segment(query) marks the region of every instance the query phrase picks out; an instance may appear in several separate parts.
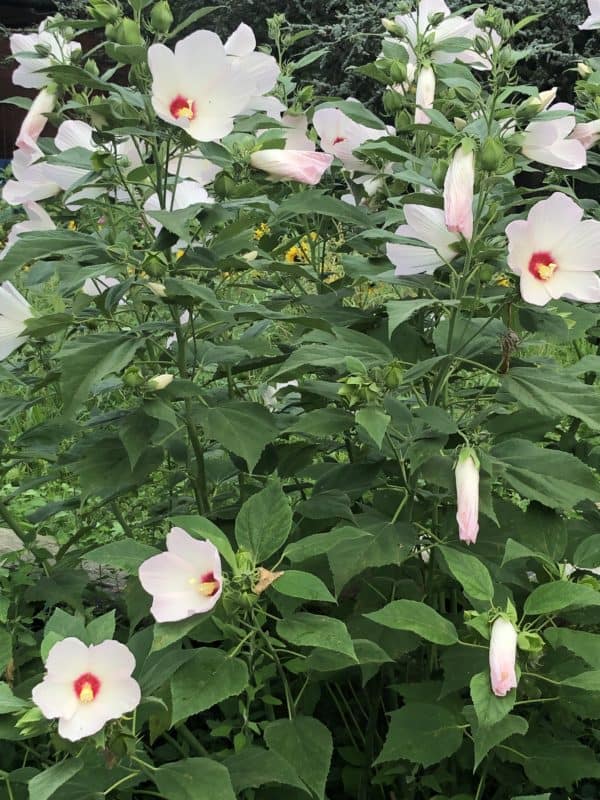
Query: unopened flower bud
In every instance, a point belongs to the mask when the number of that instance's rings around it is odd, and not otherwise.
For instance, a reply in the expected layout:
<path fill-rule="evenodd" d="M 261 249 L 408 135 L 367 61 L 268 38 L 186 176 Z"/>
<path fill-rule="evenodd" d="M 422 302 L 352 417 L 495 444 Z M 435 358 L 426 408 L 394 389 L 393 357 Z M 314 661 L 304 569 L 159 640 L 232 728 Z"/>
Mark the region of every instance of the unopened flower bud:
<path fill-rule="evenodd" d="M 444 184 L 445 177 L 448 169 L 449 164 L 447 160 L 443 159 L 437 159 L 434 164 L 432 168 L 432 178 L 435 184 L 438 188 L 442 188 Z"/>
<path fill-rule="evenodd" d="M 405 105 L 405 101 L 403 95 L 393 89 L 384 92 L 383 101 L 384 108 L 389 115 L 403 109 Z"/>
<path fill-rule="evenodd" d="M 399 37 L 404 37 L 406 33 L 405 27 L 394 20 L 390 20 L 389 18 L 382 18 L 382 24 L 386 31 L 395 35 Z"/>
<path fill-rule="evenodd" d="M 149 390 L 155 391 L 159 391 L 164 389 L 171 384 L 174 378 L 173 374 L 167 373 L 156 375 L 147 381 L 147 386 Z"/>
<path fill-rule="evenodd" d="M 479 462 L 473 449 L 469 447 L 464 447 L 459 456 L 455 469 L 455 474 L 457 498 L 457 520 L 459 527 L 459 538 L 468 544 L 475 543 L 479 529 L 478 517 L 479 513 Z"/>
<path fill-rule="evenodd" d="M 241 256 L 244 261 L 250 262 L 255 261 L 259 253 L 255 250 L 247 252 Z"/>
<path fill-rule="evenodd" d="M 88 7 L 88 11 L 93 18 L 98 22 L 111 23 L 116 21 L 121 14 L 120 8 L 107 0 L 90 0 L 90 6 Z"/>
<path fill-rule="evenodd" d="M 152 282 L 148 282 L 147 285 L 152 293 L 159 297 L 166 297 L 167 295 L 166 288 L 162 283 Z"/>
<path fill-rule="evenodd" d="M 168 0 L 160 0 L 153 7 L 150 20 L 152 28 L 159 33 L 167 33 L 172 25 L 174 19 Z"/>
<path fill-rule="evenodd" d="M 407 78 L 407 69 L 406 64 L 399 60 L 393 60 L 390 66 L 390 75 L 393 81 L 400 83 L 404 82 Z"/>
<path fill-rule="evenodd" d="M 577 65 L 577 71 L 580 77 L 584 79 L 590 75 L 593 71 L 588 65 L 583 62 L 579 62 Z"/>
<path fill-rule="evenodd" d="M 128 367 L 123 375 L 123 383 L 127 386 L 134 388 L 141 386 L 145 383 L 145 379 L 143 375 L 137 367 L 133 366 Z"/>
<path fill-rule="evenodd" d="M 100 73 L 99 69 L 96 63 L 93 59 L 88 59 L 85 64 L 84 68 L 86 72 L 94 77 L 98 77 Z"/>
<path fill-rule="evenodd" d="M 489 661 L 492 692 L 499 697 L 504 697 L 517 686 L 516 667 L 517 632 L 513 624 L 503 617 L 498 617 L 492 625 L 489 652 Z"/>
<path fill-rule="evenodd" d="M 490 137 L 486 139 L 479 155 L 479 161 L 481 166 L 485 171 L 492 172 L 498 169 L 504 160 L 505 152 L 502 142 L 498 139 Z"/>
<path fill-rule="evenodd" d="M 542 651 L 544 647 L 544 641 L 540 635 L 532 631 L 522 631 L 518 633 L 517 645 L 519 649 L 527 652 L 538 653 Z"/>
<path fill-rule="evenodd" d="M 115 37 L 118 44 L 133 46 L 142 45 L 145 43 L 141 33 L 139 24 L 131 18 L 125 17 L 116 25 Z"/>
<path fill-rule="evenodd" d="M 453 119 L 453 123 L 457 131 L 461 131 L 466 127 L 467 121 L 463 118 L 458 117 L 454 117 Z"/>

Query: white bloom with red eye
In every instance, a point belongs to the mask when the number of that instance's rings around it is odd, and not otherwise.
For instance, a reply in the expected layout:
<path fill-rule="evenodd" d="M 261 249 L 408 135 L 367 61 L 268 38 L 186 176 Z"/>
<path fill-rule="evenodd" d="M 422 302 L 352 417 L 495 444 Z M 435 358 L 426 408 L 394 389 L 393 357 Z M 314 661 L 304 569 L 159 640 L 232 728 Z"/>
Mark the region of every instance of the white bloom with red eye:
<path fill-rule="evenodd" d="M 492 624 L 489 651 L 489 661 L 491 685 L 492 691 L 496 696 L 503 697 L 517 686 L 516 667 L 517 632 L 513 624 L 503 617 L 499 617 Z"/>
<path fill-rule="evenodd" d="M 339 159 L 347 171 L 375 172 L 375 168 L 353 155 L 353 151 L 360 147 L 365 142 L 379 139 L 390 135 L 389 130 L 371 128 L 356 122 L 338 109 L 332 108 L 324 108 L 316 111 L 313 117 L 313 125 L 320 138 L 322 150 Z"/>
<path fill-rule="evenodd" d="M 464 142 L 455 152 L 445 177 L 444 184 L 444 209 L 446 225 L 449 231 L 462 234 L 466 240 L 470 240 L 473 233 L 473 204 L 475 173 L 474 166 L 474 153 L 470 144 Z"/>
<path fill-rule="evenodd" d="M 568 113 L 563 117 L 547 120 L 541 119 L 530 122 L 524 132 L 521 148 L 523 154 L 528 158 L 539 163 L 564 169 L 575 170 L 579 169 L 586 165 L 587 156 L 585 146 L 576 138 L 571 138 L 576 125 L 576 119 L 573 113 Z M 565 103 L 559 103 L 549 107 L 547 111 L 557 111 L 574 112 L 573 106 Z"/>
<path fill-rule="evenodd" d="M 600 221 L 592 220 L 582 221 L 583 211 L 577 203 L 563 193 L 555 192 L 548 198 L 535 204 L 531 209 L 526 220 L 513 221 L 505 228 L 508 239 L 508 265 L 512 271 L 520 276 L 520 293 L 526 302 L 539 306 L 546 305 L 550 300 L 564 297 L 585 302 L 600 302 L 600 279 L 595 271 L 600 269 Z"/>
<path fill-rule="evenodd" d="M 333 156 L 326 153 L 320 153 L 303 150 L 273 149 L 257 150 L 250 156 L 250 162 L 253 167 L 267 173 L 272 180 L 291 180 L 310 185 L 316 185 L 321 179 L 324 173 L 330 166 L 333 160 Z"/>
<path fill-rule="evenodd" d="M 0 284 L 0 360 L 7 358 L 10 354 L 24 343 L 24 334 L 26 327 L 26 321 L 32 317 L 31 308 L 25 299 L 9 280 Z"/>
<path fill-rule="evenodd" d="M 419 71 L 416 89 L 416 107 L 414 120 L 416 124 L 429 124 L 431 120 L 424 110 L 433 108 L 435 95 L 436 81 L 435 74 L 431 66 L 426 66 Z"/>
<path fill-rule="evenodd" d="M 426 206 L 408 204 L 403 207 L 407 224 L 398 227 L 396 235 L 420 241 L 424 245 L 414 244 L 387 243 L 386 248 L 387 256 L 396 268 L 396 275 L 413 275 L 422 273 L 433 274 L 436 268 L 452 261 L 457 255 L 454 246 L 461 240 L 457 234 L 449 232 L 445 223 L 443 210 Z"/>
<path fill-rule="evenodd" d="M 588 0 L 589 15 L 582 24 L 577 27 L 581 30 L 593 30 L 600 29 L 600 0 Z"/>
<path fill-rule="evenodd" d="M 15 243 L 22 233 L 46 230 L 54 230 L 56 227 L 53 221 L 46 211 L 41 206 L 34 202 L 30 201 L 23 204 L 28 217 L 28 219 L 14 224 L 10 230 L 5 248 L 0 253 L 0 259 L 3 259 L 9 250 Z"/>
<path fill-rule="evenodd" d="M 193 33 L 178 42 L 173 52 L 163 44 L 153 44 L 148 51 L 148 61 L 153 80 L 152 87 L 152 104 L 158 116 L 166 122 L 184 128 L 196 141 L 215 141 L 232 132 L 235 115 L 243 113 L 249 102 L 258 92 L 253 70 L 244 71 L 242 58 L 234 58 L 228 55 L 218 35 L 202 29 Z"/>
<path fill-rule="evenodd" d="M 135 658 L 126 646 L 114 640 L 107 640 L 98 645 L 87 646 L 77 638 L 69 637 L 54 645 L 49 652 L 43 681 L 35 686 L 32 693 L 33 701 L 47 719 L 59 718 L 58 733 L 65 739 L 76 741 L 99 732 L 107 722 L 134 710 L 139 704 L 141 697 L 139 684 L 131 676 L 135 666 Z"/>
<path fill-rule="evenodd" d="M 569 138 L 575 139 L 581 143 L 586 150 L 591 149 L 597 142 L 600 138 L 600 120 L 596 120 L 588 122 L 576 124 Z"/>
<path fill-rule="evenodd" d="M 211 542 L 195 539 L 182 529 L 174 526 L 166 537 L 167 552 L 153 556 L 139 566 L 139 577 L 142 587 L 153 596 L 151 612 L 158 623 L 182 620 L 196 614 L 209 612 L 218 601 L 222 591 L 222 578 L 220 557 L 216 547 Z"/>
<path fill-rule="evenodd" d="M 36 143 L 47 122 L 47 115 L 53 111 L 56 103 L 56 95 L 46 89 L 42 89 L 35 98 L 21 126 L 16 142 L 16 147 L 27 153 L 33 153 L 37 150 Z"/>
<path fill-rule="evenodd" d="M 38 33 L 24 34 L 17 33 L 10 36 L 10 46 L 11 52 L 19 65 L 12 74 L 13 84 L 27 88 L 42 88 L 50 82 L 49 78 L 41 71 L 53 65 L 68 63 L 75 50 L 81 50 L 81 45 L 77 42 L 67 42 L 59 32 L 51 32 L 45 29 L 49 20 L 47 19 L 40 24 Z M 36 47 L 42 47 L 48 52 L 47 56 L 40 56 L 36 51 Z"/>
<path fill-rule="evenodd" d="M 457 497 L 457 520 L 459 527 L 459 539 L 470 545 L 476 542 L 479 529 L 478 517 L 479 513 L 479 462 L 475 453 L 470 447 L 464 447 L 460 454 L 455 469 L 455 477 Z"/>
<path fill-rule="evenodd" d="M 225 53 L 236 63 L 236 67 L 246 76 L 251 79 L 254 85 L 254 94 L 248 98 L 246 105 L 240 113 L 248 113 L 259 110 L 270 111 L 270 105 L 263 96 L 274 88 L 280 73 L 280 69 L 275 57 L 256 51 L 256 41 L 254 33 L 248 25 L 242 22 L 224 44 Z"/>

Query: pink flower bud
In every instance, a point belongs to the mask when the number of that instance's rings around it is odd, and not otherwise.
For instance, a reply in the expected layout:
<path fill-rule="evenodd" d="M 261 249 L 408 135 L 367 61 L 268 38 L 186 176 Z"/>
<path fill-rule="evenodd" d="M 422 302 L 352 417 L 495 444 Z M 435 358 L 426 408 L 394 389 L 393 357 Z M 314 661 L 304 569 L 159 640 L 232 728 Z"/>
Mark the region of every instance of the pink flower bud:
<path fill-rule="evenodd" d="M 436 79 L 433 69 L 429 66 L 421 69 L 418 76 L 416 90 L 416 99 L 415 124 L 430 124 L 430 119 L 423 110 L 432 108 L 435 96 Z"/>
<path fill-rule="evenodd" d="M 511 690 L 517 686 L 517 680 L 515 667 L 517 642 L 517 632 L 513 624 L 503 617 L 498 617 L 492 625 L 489 651 L 489 658 L 490 674 L 492 691 L 496 696 L 503 697 Z"/>
<path fill-rule="evenodd" d="M 53 111 L 56 103 L 56 95 L 46 89 L 42 89 L 35 98 L 21 126 L 16 142 L 16 147 L 28 154 L 32 154 L 36 152 L 36 143 L 47 122 L 47 115 Z"/>
<path fill-rule="evenodd" d="M 303 150 L 266 149 L 254 152 L 250 159 L 252 166 L 267 173 L 275 180 L 291 180 L 310 185 L 316 185 L 320 180 L 333 161 L 333 156 L 323 153 L 312 152 Z"/>
<path fill-rule="evenodd" d="M 473 233 L 473 209 L 472 211 L 475 178 L 474 169 L 474 154 L 472 148 L 464 142 L 455 152 L 447 172 L 444 183 L 444 205 L 446 225 L 449 231 L 462 234 L 466 240 L 470 240 Z"/>
<path fill-rule="evenodd" d="M 478 519 L 479 507 L 479 463 L 474 451 L 466 446 L 461 452 L 455 468 L 455 474 L 457 497 L 457 519 L 459 527 L 459 538 L 468 544 L 475 543 L 479 529 Z"/>

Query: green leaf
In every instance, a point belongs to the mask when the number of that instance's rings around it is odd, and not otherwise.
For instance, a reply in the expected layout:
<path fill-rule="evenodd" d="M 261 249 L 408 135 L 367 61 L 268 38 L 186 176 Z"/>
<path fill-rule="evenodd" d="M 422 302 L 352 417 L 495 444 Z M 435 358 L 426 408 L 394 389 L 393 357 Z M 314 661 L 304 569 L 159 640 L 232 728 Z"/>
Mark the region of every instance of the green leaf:
<path fill-rule="evenodd" d="M 266 784 L 277 784 L 291 786 L 304 790 L 305 786 L 290 763 L 276 752 L 267 750 L 253 745 L 248 745 L 239 752 L 227 758 L 224 763 L 229 771 L 234 789 L 237 794 L 248 788 L 258 788 Z"/>
<path fill-rule="evenodd" d="M 536 737 L 529 736 L 519 742 L 518 750 L 514 747 L 508 756 L 511 760 L 521 764 L 528 778 L 535 786 L 543 789 L 560 787 L 569 788 L 575 783 L 584 778 L 600 778 L 600 765 L 592 749 L 563 737 L 559 739 L 551 739 L 546 732 L 540 731 Z"/>
<path fill-rule="evenodd" d="M 277 635 L 295 645 L 305 647 L 317 647 L 344 654 L 356 661 L 356 655 L 350 635 L 345 624 L 337 619 L 309 613 L 300 612 L 293 614 L 277 623 Z"/>
<path fill-rule="evenodd" d="M 47 800 L 51 797 L 68 781 L 75 775 L 82 770 L 85 765 L 84 761 L 77 758 L 66 758 L 66 759 L 43 771 L 31 779 L 28 783 L 29 796 L 30 800 Z"/>
<path fill-rule="evenodd" d="M 235 800 L 236 796 L 233 789 L 229 773 L 225 766 L 209 758 L 189 758 L 166 764 L 151 773 L 152 778 L 162 796 L 171 800 Z"/>
<path fill-rule="evenodd" d="M 160 551 L 149 545 L 129 538 L 125 538 L 101 546 L 86 553 L 86 560 L 126 571 L 129 574 L 136 574 L 139 567 L 143 562 Z"/>
<path fill-rule="evenodd" d="M 369 218 L 364 209 L 352 206 L 318 189 L 307 189 L 293 194 L 285 199 L 280 205 L 271 223 L 272 226 L 282 224 L 286 221 L 303 214 L 312 216 L 317 215 L 331 217 L 337 221 L 365 228 L 369 227 Z"/>
<path fill-rule="evenodd" d="M 350 526 L 343 526 L 324 533 L 314 534 L 288 545 L 283 554 L 293 563 L 298 563 L 317 556 L 326 554 L 339 544 L 357 539 L 371 540 L 373 535 L 369 532 Z"/>
<path fill-rule="evenodd" d="M 567 374 L 546 368 L 526 367 L 514 367 L 503 377 L 503 386 L 517 401 L 522 407 L 537 411 L 542 411 L 545 415 L 559 418 L 566 417 L 574 417 L 581 420 L 591 429 L 596 431 L 600 430 L 600 405 L 595 387 L 578 380 Z"/>
<path fill-rule="evenodd" d="M 439 546 L 440 550 L 452 575 L 459 581 L 467 595 L 479 600 L 492 602 L 494 594 L 494 586 L 488 570 L 485 566 L 477 557 L 449 547 Z"/>
<path fill-rule="evenodd" d="M 490 451 L 495 464 L 499 468 L 501 475 L 511 487 L 525 498 L 536 500 L 546 506 L 553 508 L 571 509 L 583 500 L 600 501 L 600 487 L 594 473 L 577 458 L 565 452 L 543 448 L 525 440 L 511 439 L 497 445 Z"/>
<path fill-rule="evenodd" d="M 0 682 L 0 715 L 24 710 L 30 704 L 14 695 L 11 688 L 5 682 Z"/>
<path fill-rule="evenodd" d="M 353 426 L 354 422 L 353 416 L 348 412 L 342 409 L 334 408 L 322 408 L 306 412 L 298 417 L 292 425 L 286 429 L 286 432 L 302 433 L 307 435 L 321 437 L 327 437 L 344 432 Z"/>
<path fill-rule="evenodd" d="M 463 732 L 456 716 L 443 706 L 426 703 L 413 702 L 390 714 L 390 724 L 383 748 L 375 763 L 380 763 L 405 759 L 427 767 L 438 763 L 458 750 L 462 742 Z"/>
<path fill-rule="evenodd" d="M 86 626 L 88 640 L 90 644 L 96 645 L 108 639 L 112 639 L 114 635 L 116 623 L 116 613 L 114 609 L 94 619 Z"/>
<path fill-rule="evenodd" d="M 62 365 L 61 386 L 66 414 L 71 414 L 86 400 L 93 386 L 99 383 L 101 379 L 112 373 L 118 373 L 126 367 L 134 357 L 137 350 L 142 344 L 141 339 L 127 334 L 100 333 L 73 339 L 64 345 L 58 355 Z"/>
<path fill-rule="evenodd" d="M 578 688 L 591 692 L 600 692 L 600 669 L 598 670 L 591 670 L 572 677 L 566 678 L 561 681 L 562 685 Z"/>
<path fill-rule="evenodd" d="M 420 310 L 437 305 L 439 301 L 429 298 L 411 299 L 388 301 L 385 305 L 388 316 L 388 335 L 390 338 L 396 329 Z M 444 301 L 445 306 L 454 304 L 458 301 Z"/>
<path fill-rule="evenodd" d="M 453 624 L 425 603 L 409 600 L 397 600 L 391 602 L 379 610 L 363 615 L 369 619 L 383 626 L 397 630 L 412 631 L 428 641 L 442 645 L 454 645 L 458 640 L 458 635 Z"/>
<path fill-rule="evenodd" d="M 315 601 L 336 603 L 336 600 L 321 579 L 309 573 L 291 570 L 287 570 L 271 585 L 274 590 L 286 596 Z"/>
<path fill-rule="evenodd" d="M 267 745 L 271 751 L 276 753 L 289 763 L 293 769 L 318 800 L 325 800 L 325 790 L 333 749 L 331 732 L 321 722 L 311 717 L 297 716 L 290 720 L 279 720 L 267 724 L 264 734 Z"/>
<path fill-rule="evenodd" d="M 551 644 L 553 648 L 564 647 L 581 658 L 591 666 L 596 669 L 600 669 L 600 634 L 597 634 L 565 628 L 548 628 L 544 633 L 544 638 Z"/>
<path fill-rule="evenodd" d="M 582 568 L 594 569 L 600 566 L 600 534 L 596 534 L 587 538 L 580 543 L 574 553 L 573 561 L 576 566 Z"/>
<path fill-rule="evenodd" d="M 63 255 L 68 252 L 72 256 L 76 251 L 87 252 L 95 251 L 106 260 L 106 255 L 102 241 L 94 237 L 77 232 L 62 230 L 46 230 L 42 232 L 32 232 L 21 234 L 18 239 L 3 259 L 0 265 L 0 281 L 11 277 L 18 268 L 26 264 L 45 257 L 55 257 L 59 254 Z"/>
<path fill-rule="evenodd" d="M 355 418 L 358 425 L 363 428 L 376 444 L 378 448 L 381 448 L 387 429 L 392 418 L 379 408 L 373 406 L 369 406 L 356 412 Z"/>
<path fill-rule="evenodd" d="M 514 735 L 523 735 L 527 733 L 529 727 L 527 722 L 524 718 L 514 715 L 509 715 L 493 725 L 486 727 L 479 726 L 472 730 L 475 748 L 474 772 L 481 762 L 490 751 L 504 740 Z"/>
<path fill-rule="evenodd" d="M 178 25 L 173 28 L 165 38 L 167 40 L 175 38 L 185 29 L 205 16 L 217 10 L 226 7 L 222 5 L 218 5 L 214 6 L 205 6 L 194 11 L 189 15 Z"/>
<path fill-rule="evenodd" d="M 509 714 L 513 708 L 516 701 L 516 690 L 512 689 L 505 697 L 497 697 L 491 690 L 489 670 L 474 675 L 470 682 L 470 692 L 478 722 L 480 727 L 488 727 L 496 724 Z"/>
<path fill-rule="evenodd" d="M 568 581 L 558 581 L 538 586 L 527 598 L 524 605 L 524 614 L 529 615 L 546 614 L 556 612 L 571 607 L 579 607 L 600 606 L 600 593 L 586 585 L 573 583 Z"/>
<path fill-rule="evenodd" d="M 197 538 L 208 540 L 216 547 L 220 554 L 227 562 L 236 575 L 238 571 L 238 567 L 236 557 L 226 534 L 209 520 L 203 517 L 196 515 L 179 515 L 170 518 L 174 526 L 180 527 Z"/>
<path fill-rule="evenodd" d="M 174 725 L 192 715 L 206 710 L 232 696 L 240 694 L 248 686 L 248 671 L 245 663 L 238 659 L 229 657 L 221 650 L 210 648 L 200 648 L 195 653 L 193 658 L 176 671 L 171 681 L 172 709 L 172 724 Z"/>
<path fill-rule="evenodd" d="M 272 479 L 264 489 L 251 496 L 242 506 L 236 519 L 235 528 L 235 537 L 239 547 L 245 549 L 253 556 L 255 563 L 262 563 L 284 545 L 290 533 L 292 525 L 292 512 L 290 504 L 278 481 Z"/>
<path fill-rule="evenodd" d="M 245 459 L 251 473 L 256 465 L 266 445 L 275 440 L 278 434 L 278 430 L 269 412 L 262 406 L 256 403 L 237 401 L 223 403 L 218 406 L 204 410 L 202 417 L 207 436 L 215 440 L 228 450 Z"/>

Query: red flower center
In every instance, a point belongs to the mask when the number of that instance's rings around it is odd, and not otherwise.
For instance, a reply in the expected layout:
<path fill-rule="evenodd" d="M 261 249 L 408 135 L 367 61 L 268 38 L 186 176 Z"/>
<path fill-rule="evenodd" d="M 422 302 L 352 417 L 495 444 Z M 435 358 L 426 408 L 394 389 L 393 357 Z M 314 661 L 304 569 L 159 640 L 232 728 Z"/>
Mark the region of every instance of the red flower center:
<path fill-rule="evenodd" d="M 336 136 L 332 143 L 334 145 L 341 143 L 347 140 L 346 139 L 346 138 L 342 136 Z"/>
<path fill-rule="evenodd" d="M 534 252 L 530 259 L 528 267 L 529 272 L 538 280 L 543 281 L 548 281 L 553 275 L 558 268 L 558 264 L 553 259 L 552 255 L 546 251 Z"/>
<path fill-rule="evenodd" d="M 196 119 L 196 105 L 193 100 L 186 98 L 179 94 L 170 104 L 170 112 L 175 120 L 184 118 L 190 120 Z"/>
<path fill-rule="evenodd" d="M 81 675 L 73 682 L 73 686 L 75 693 L 80 701 L 85 704 L 91 703 L 96 697 L 101 687 L 101 681 L 93 674 L 88 672 Z"/>
<path fill-rule="evenodd" d="M 220 583 L 215 577 L 212 571 L 201 576 L 198 586 L 199 593 L 206 597 L 213 597 L 219 589 Z"/>

